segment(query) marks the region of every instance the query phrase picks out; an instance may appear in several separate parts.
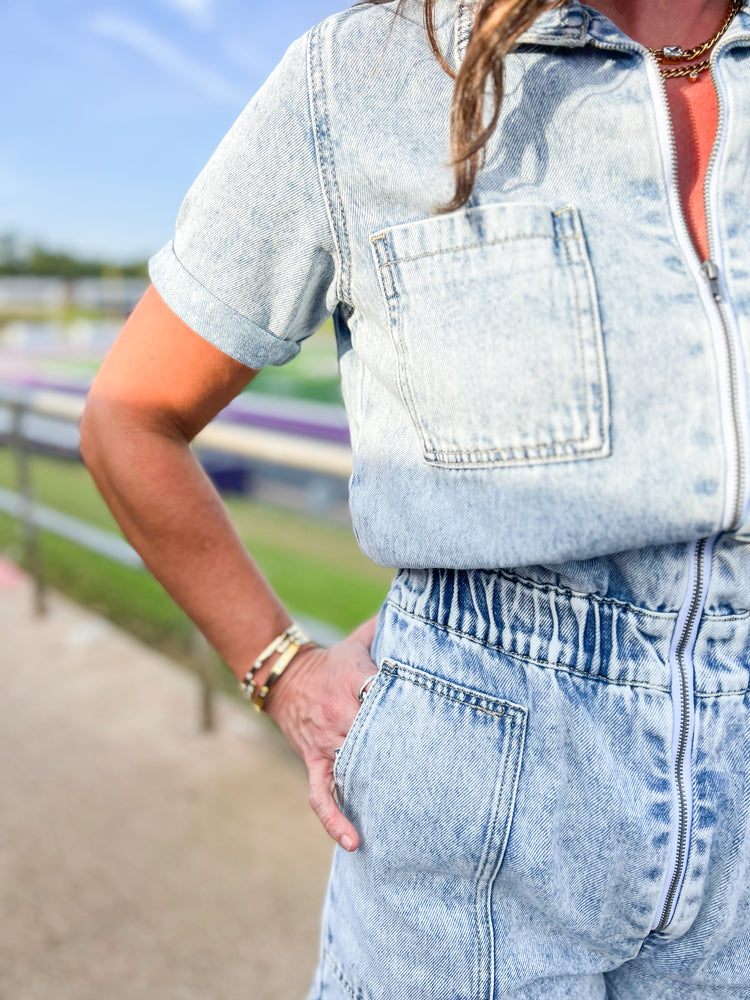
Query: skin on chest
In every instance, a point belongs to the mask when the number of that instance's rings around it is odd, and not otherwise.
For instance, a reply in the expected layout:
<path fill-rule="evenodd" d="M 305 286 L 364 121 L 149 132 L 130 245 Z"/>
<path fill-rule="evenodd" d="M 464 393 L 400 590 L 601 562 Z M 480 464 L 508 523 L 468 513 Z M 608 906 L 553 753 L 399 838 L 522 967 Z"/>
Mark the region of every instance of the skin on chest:
<path fill-rule="evenodd" d="M 705 260 L 709 257 L 704 196 L 704 184 L 718 125 L 718 103 L 715 89 L 709 72 L 703 72 L 697 81 L 693 82 L 686 78 L 673 78 L 665 81 L 676 146 L 678 180 L 682 204 L 689 230 L 701 260 Z"/>
<path fill-rule="evenodd" d="M 678 183 L 684 212 L 689 231 L 701 259 L 709 258 L 704 199 L 704 182 L 716 136 L 718 120 L 718 103 L 710 71 L 702 71 L 695 82 L 685 76 L 669 77 L 665 83 L 676 147 Z M 620 28 L 625 34 L 646 47 L 658 49 L 668 45 L 687 50 L 716 38 L 726 27 L 732 0 L 683 0 L 679 5 L 670 0 L 594 0 L 594 6 Z"/>

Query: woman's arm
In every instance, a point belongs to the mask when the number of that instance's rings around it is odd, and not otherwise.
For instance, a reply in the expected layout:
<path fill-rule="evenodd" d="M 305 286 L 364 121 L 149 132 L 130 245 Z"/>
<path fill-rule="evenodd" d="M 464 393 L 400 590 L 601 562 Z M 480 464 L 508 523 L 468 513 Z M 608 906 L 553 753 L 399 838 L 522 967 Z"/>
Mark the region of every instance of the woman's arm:
<path fill-rule="evenodd" d="M 240 679 L 266 645 L 290 623 L 289 616 L 238 538 L 220 499 L 189 447 L 191 440 L 257 373 L 221 352 L 186 326 L 151 287 L 129 318 L 93 383 L 81 426 L 81 447 L 84 460 L 125 534 L 163 586 L 194 621 Z M 357 833 L 334 804 L 332 771 L 335 748 L 341 745 L 359 706 L 356 694 L 364 678 L 375 671 L 368 653 L 375 625 L 371 621 L 330 651 L 305 646 L 272 689 L 267 708 L 308 767 L 311 804 L 331 836 L 349 850 L 358 845 Z"/>

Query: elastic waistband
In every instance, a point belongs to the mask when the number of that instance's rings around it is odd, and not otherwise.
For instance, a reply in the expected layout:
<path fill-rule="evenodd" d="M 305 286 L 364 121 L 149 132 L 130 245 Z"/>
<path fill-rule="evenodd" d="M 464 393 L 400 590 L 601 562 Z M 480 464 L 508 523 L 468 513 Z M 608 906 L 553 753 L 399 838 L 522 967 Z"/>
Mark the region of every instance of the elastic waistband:
<path fill-rule="evenodd" d="M 437 627 L 532 663 L 617 683 L 669 691 L 671 680 L 669 660 L 671 640 L 677 623 L 677 610 L 658 611 L 641 608 L 610 598 L 575 591 L 523 577 L 512 571 L 448 570 L 401 570 L 394 579 L 388 598 L 388 606 L 409 616 L 415 624 Z M 750 684 L 750 615 L 746 614 L 703 615 L 693 655 L 695 667 L 695 695 L 746 693 Z"/>

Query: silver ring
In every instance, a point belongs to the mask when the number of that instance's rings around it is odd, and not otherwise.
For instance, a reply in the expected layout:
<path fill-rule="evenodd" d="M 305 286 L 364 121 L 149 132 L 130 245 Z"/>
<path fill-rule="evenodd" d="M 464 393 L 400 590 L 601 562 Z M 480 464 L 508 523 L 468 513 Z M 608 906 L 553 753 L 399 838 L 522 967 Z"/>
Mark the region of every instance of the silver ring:
<path fill-rule="evenodd" d="M 374 674 L 369 677 L 365 679 L 359 690 L 357 697 L 361 705 L 368 691 L 369 686 L 372 682 L 377 676 L 377 674 Z"/>

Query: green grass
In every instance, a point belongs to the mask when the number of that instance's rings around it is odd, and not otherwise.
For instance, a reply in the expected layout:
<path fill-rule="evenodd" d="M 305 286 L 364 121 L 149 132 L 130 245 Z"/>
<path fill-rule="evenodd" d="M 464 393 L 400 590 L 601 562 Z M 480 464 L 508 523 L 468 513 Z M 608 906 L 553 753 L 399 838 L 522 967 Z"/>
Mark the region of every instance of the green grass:
<path fill-rule="evenodd" d="M 191 667 L 196 667 L 194 652 L 194 631 L 188 619 L 148 573 L 124 567 L 48 532 L 40 532 L 40 541 L 45 582 L 135 635 L 143 641 Z M 19 564 L 24 564 L 19 522 L 0 512 L 0 552 Z"/>
<path fill-rule="evenodd" d="M 368 561 L 358 549 L 351 529 L 242 498 L 227 498 L 226 503 L 239 534 L 284 602 L 294 613 L 315 617 L 347 632 L 376 612 L 386 593 L 392 573 Z M 189 621 L 147 572 L 127 569 L 55 535 L 42 532 L 41 543 L 45 575 L 50 584 L 159 649 L 188 664 L 194 664 L 193 633 Z M 35 500 L 107 530 L 118 531 L 115 523 L 84 467 L 79 463 L 35 455 L 30 462 Z M 7 515 L 0 514 L 0 551 L 19 563 L 22 559 L 19 524 Z M 14 490 L 17 484 L 13 457 L 6 448 L 0 448 L 0 486 Z"/>

